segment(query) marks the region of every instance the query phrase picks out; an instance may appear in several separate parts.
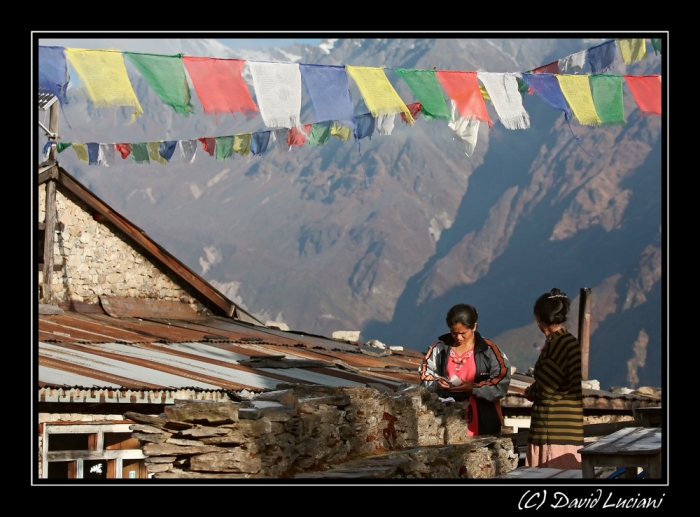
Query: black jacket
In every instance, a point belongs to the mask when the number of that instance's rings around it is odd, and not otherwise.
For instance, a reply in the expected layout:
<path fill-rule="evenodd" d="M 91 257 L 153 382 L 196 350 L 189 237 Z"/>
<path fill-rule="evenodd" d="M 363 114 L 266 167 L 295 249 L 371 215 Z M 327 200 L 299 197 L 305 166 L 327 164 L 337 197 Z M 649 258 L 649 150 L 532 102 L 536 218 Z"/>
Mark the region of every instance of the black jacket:
<path fill-rule="evenodd" d="M 476 399 L 479 422 L 479 435 L 500 434 L 502 423 L 500 408 L 500 401 L 507 393 L 511 377 L 509 360 L 491 340 L 483 338 L 478 331 L 474 333 L 476 340 L 474 351 L 476 370 L 472 393 Z M 464 400 L 469 396 L 464 393 L 460 393 L 445 391 L 440 388 L 434 376 L 447 377 L 446 368 L 450 350 L 454 343 L 452 336 L 448 333 L 439 337 L 437 342 L 432 345 L 425 356 L 420 367 L 421 384 L 444 398 L 452 397 L 456 400 Z"/>

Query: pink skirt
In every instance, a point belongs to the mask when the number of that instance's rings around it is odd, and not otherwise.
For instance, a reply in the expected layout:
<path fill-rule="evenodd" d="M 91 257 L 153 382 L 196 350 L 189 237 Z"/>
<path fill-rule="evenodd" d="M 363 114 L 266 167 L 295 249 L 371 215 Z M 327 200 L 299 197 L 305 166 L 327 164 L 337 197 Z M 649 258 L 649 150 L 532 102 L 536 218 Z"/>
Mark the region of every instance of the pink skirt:
<path fill-rule="evenodd" d="M 568 445 L 548 444 L 542 445 L 528 444 L 526 455 L 526 466 L 531 467 L 538 467 L 564 469 L 581 469 L 581 457 L 577 451 L 584 445 Z"/>

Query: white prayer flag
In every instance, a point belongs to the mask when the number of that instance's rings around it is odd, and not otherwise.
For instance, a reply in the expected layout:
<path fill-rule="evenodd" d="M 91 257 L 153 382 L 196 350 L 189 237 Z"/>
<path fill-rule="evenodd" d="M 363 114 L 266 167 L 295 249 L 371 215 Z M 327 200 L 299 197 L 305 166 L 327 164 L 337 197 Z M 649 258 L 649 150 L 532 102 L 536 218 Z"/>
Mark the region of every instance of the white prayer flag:
<path fill-rule="evenodd" d="M 530 127 L 529 115 L 523 106 L 521 94 L 518 89 L 517 77 L 517 73 L 494 73 L 477 71 L 477 78 L 484 84 L 502 124 L 508 129 L 526 129 Z"/>
<path fill-rule="evenodd" d="M 298 63 L 270 63 L 247 61 L 252 76 L 255 94 L 258 106 L 265 125 L 272 128 L 279 127 L 290 128 L 300 125 L 301 97 L 301 75 Z"/>

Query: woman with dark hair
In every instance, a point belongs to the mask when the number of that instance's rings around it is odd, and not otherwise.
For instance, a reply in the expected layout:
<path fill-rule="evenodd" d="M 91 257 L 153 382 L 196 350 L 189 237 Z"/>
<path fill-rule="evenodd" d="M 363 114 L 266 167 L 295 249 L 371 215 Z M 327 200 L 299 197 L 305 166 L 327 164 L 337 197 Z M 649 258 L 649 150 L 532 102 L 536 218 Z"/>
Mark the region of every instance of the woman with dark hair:
<path fill-rule="evenodd" d="M 491 340 L 482 337 L 476 329 L 478 316 L 476 309 L 469 304 L 459 304 L 452 307 L 447 313 L 446 322 L 450 332 L 441 336 L 429 349 L 423 360 L 419 371 L 422 385 L 444 398 L 452 397 L 456 400 L 470 400 L 465 417 L 468 421 L 467 436 L 500 434 L 503 421 L 500 404 L 500 399 L 506 395 L 510 383 L 511 373 L 509 360 Z"/>
<path fill-rule="evenodd" d="M 535 303 L 533 312 L 538 326 L 545 336 L 545 344 L 534 367 L 534 382 L 524 391 L 527 399 L 533 401 L 526 459 L 526 466 L 566 469 L 581 468 L 581 458 L 577 451 L 584 445 L 581 358 L 581 348 L 577 339 L 564 326 L 570 306 L 569 298 L 558 289 L 554 288 L 550 292 L 542 294 Z"/>

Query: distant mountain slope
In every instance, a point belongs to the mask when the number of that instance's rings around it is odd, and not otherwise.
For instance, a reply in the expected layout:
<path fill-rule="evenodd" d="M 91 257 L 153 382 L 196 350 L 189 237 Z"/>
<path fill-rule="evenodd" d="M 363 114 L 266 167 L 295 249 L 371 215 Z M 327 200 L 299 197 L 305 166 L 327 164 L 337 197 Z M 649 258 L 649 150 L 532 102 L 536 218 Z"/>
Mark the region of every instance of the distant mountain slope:
<path fill-rule="evenodd" d="M 661 188 L 665 169 L 661 143 L 662 117 L 642 115 L 630 94 L 625 95 L 626 126 L 590 127 L 571 122 L 536 96 L 523 96 L 532 128 L 513 131 L 504 128 L 491 104 L 487 103 L 494 127 L 481 124 L 475 154 L 468 158 L 444 121 L 418 119 L 412 128 L 396 117 L 394 133 L 354 142 L 332 138 L 321 147 L 307 146 L 217 162 L 199 149 L 194 165 L 184 165 L 177 154 L 168 165 L 138 165 L 120 159 L 107 169 L 80 163 L 70 149 L 59 155 L 59 162 L 106 201 L 256 317 L 286 322 L 292 329 L 326 335 L 336 330 L 362 330 L 362 337 L 424 351 L 444 329 L 444 314 L 452 304 L 465 301 L 478 307 L 482 334 L 497 340 L 521 372 L 533 364 L 542 339 L 532 322 L 532 304 L 539 294 L 557 286 L 575 299 L 581 287 L 592 287 L 592 328 L 589 376 L 604 385 L 661 385 L 663 246 Z M 301 45 L 269 52 L 268 56 L 293 56 L 302 62 L 453 70 L 526 71 L 600 42 L 577 39 L 443 39 L 337 39 L 316 47 Z M 132 142 L 228 135 L 265 129 L 260 117 L 205 116 L 195 95 L 196 114 L 186 118 L 163 105 L 137 73 L 131 77 L 145 114 L 130 126 L 126 110 L 93 108 L 80 89 L 74 89 L 59 124 L 63 141 Z M 661 72 L 661 56 L 650 53 L 644 61 L 626 66 L 619 62 L 611 73 L 651 74 Z M 389 69 L 386 74 L 407 103 L 416 100 L 406 85 Z M 368 111 L 355 85 L 350 84 L 357 115 Z M 304 107 L 303 122 L 315 122 L 310 106 Z M 577 302 L 569 326 L 577 333 Z"/>

